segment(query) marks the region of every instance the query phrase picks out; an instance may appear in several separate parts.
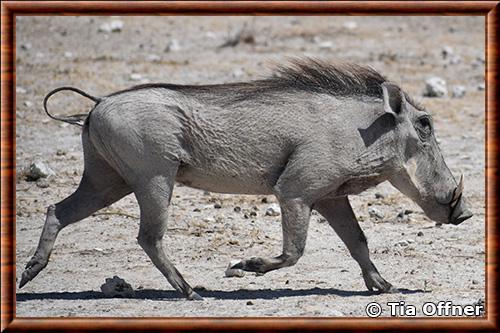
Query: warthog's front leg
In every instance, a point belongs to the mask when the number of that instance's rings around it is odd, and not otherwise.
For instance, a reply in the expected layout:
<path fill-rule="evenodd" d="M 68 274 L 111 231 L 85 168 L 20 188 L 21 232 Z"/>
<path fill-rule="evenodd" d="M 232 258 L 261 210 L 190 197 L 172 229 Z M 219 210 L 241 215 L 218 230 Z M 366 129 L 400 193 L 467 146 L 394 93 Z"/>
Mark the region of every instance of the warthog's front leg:
<path fill-rule="evenodd" d="M 301 199 L 281 199 L 280 203 L 282 214 L 283 248 L 282 254 L 273 258 L 265 258 L 255 257 L 243 260 L 232 266 L 233 269 L 243 269 L 241 270 L 263 273 L 280 268 L 294 265 L 303 254 L 306 242 L 308 228 L 311 210 L 309 206 L 303 203 Z"/>
<path fill-rule="evenodd" d="M 314 209 L 324 216 L 335 231 L 348 248 L 353 258 L 357 261 L 361 268 L 364 280 L 366 285 L 369 290 L 377 289 L 383 292 L 392 292 L 396 291 L 389 282 L 383 279 L 370 259 L 366 238 L 360 227 L 347 197 L 340 197 L 342 198 L 326 199 L 318 202 L 314 205 Z"/>

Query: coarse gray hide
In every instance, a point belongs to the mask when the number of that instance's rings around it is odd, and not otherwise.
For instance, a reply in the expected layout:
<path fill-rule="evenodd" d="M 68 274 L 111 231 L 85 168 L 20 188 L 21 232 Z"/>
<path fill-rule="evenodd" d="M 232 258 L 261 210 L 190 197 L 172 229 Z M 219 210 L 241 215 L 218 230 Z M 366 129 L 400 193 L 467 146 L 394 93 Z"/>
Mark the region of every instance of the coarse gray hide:
<path fill-rule="evenodd" d="M 231 268 L 262 273 L 295 264 L 304 252 L 310 215 L 313 209 L 323 215 L 348 248 L 354 259 L 359 263 L 367 289 L 388 292 L 395 290 L 379 273 L 370 259 L 366 240 L 349 203 L 348 196 L 357 194 L 386 180 L 417 203 L 428 217 L 439 223 L 459 224 L 472 216 L 463 197 L 463 178 L 457 183 L 444 161 L 435 137 L 431 115 L 397 86 L 372 69 L 355 65 L 332 65 L 312 60 L 294 62 L 288 67 L 280 68 L 272 78 L 243 83 L 197 86 L 150 84 L 135 87 L 100 98 L 84 95 L 95 100 L 96 104 L 84 121 L 82 133 L 85 167 L 80 186 L 71 196 L 48 208 L 47 217 L 37 250 L 23 272 L 20 288 L 32 279 L 46 266 L 57 235 L 61 229 L 88 216 L 133 192 L 140 206 L 140 226 L 138 242 L 175 289 L 189 299 L 201 299 L 167 258 L 162 242 L 167 222 L 167 211 L 175 181 L 193 187 L 215 192 L 228 193 L 275 195 L 281 207 L 283 232 L 283 251 L 276 257 L 254 257 L 239 261 Z"/>

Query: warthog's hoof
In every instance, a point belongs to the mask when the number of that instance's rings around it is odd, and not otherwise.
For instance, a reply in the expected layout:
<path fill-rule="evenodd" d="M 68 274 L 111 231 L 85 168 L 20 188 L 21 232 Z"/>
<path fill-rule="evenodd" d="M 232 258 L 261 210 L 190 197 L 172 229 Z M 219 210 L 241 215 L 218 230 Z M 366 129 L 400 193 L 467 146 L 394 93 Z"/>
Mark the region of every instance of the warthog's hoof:
<path fill-rule="evenodd" d="M 42 260 L 38 257 L 35 255 L 26 265 L 25 270 L 22 274 L 21 280 L 19 286 L 19 288 L 21 288 L 34 278 L 42 270 L 47 266 L 47 261 Z"/>
<path fill-rule="evenodd" d="M 230 269 L 235 270 L 240 270 L 260 273 L 264 273 L 267 272 L 266 265 L 267 267 L 267 263 L 265 259 L 257 257 L 251 257 L 253 258 L 243 260 L 238 262 L 232 266 L 231 265 Z"/>
<path fill-rule="evenodd" d="M 202 301 L 203 299 L 200 295 L 193 291 L 187 296 L 188 301 L 189 300 Z"/>
<path fill-rule="evenodd" d="M 382 278 L 378 272 L 373 272 L 369 273 L 363 274 L 363 279 L 364 277 L 365 284 L 368 290 L 372 291 L 375 289 L 383 293 L 397 293 L 398 289 L 394 287 L 388 282 L 384 279 Z"/>

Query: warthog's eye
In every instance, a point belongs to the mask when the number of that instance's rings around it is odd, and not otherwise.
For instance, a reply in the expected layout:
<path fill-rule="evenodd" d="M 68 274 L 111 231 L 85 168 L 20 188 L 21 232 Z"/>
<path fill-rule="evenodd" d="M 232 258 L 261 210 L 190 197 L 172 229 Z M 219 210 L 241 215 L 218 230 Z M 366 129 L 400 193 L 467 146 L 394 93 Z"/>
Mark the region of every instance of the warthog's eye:
<path fill-rule="evenodd" d="M 432 132 L 432 128 L 431 121 L 428 117 L 425 116 L 418 119 L 415 126 L 418 134 L 421 140 L 425 141 L 431 136 Z"/>

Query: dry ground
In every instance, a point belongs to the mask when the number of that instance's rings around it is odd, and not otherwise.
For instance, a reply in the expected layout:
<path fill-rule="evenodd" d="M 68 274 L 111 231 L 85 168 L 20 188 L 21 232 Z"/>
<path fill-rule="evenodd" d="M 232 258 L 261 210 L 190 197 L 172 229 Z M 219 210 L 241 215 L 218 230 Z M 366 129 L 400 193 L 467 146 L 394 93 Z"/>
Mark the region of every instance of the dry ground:
<path fill-rule="evenodd" d="M 165 245 L 173 262 L 191 284 L 200 288 L 204 302 L 189 302 L 179 297 L 137 244 L 138 209 L 133 195 L 61 232 L 47 268 L 17 294 L 17 316 L 363 316 L 368 302 L 404 301 L 419 308 L 424 302 L 450 300 L 457 304 L 470 304 L 484 298 L 485 275 L 484 92 L 477 87 L 484 83 L 484 19 L 479 17 L 173 17 L 18 17 L 16 22 L 17 120 L 17 219 L 16 230 L 17 278 L 35 250 L 43 225 L 46 207 L 68 196 L 77 186 L 83 170 L 80 129 L 50 120 L 42 113 L 42 99 L 49 90 L 64 85 L 77 86 L 94 95 L 103 95 L 141 82 L 214 83 L 255 79 L 272 72 L 270 64 L 283 62 L 286 56 L 312 56 L 328 60 L 350 61 L 373 66 L 421 100 L 434 115 L 436 131 L 446 161 L 454 174 L 465 173 L 466 193 L 475 216 L 460 226 L 435 226 L 418 207 L 386 183 L 352 198 L 354 209 L 368 238 L 372 257 L 383 277 L 401 289 L 401 293 L 380 295 L 367 292 L 358 267 L 338 238 L 320 216 L 313 216 L 305 255 L 296 266 L 258 276 L 248 273 L 242 278 L 224 278 L 224 270 L 230 260 L 257 255 L 277 255 L 281 248 L 280 218 L 265 216 L 264 211 L 275 198 L 256 196 L 219 195 L 179 186 L 175 188 Z M 422 94 L 425 78 L 440 75 L 450 87 L 462 85 L 468 90 L 463 98 L 423 98 Z M 114 274 L 122 277 L 137 290 L 133 299 L 106 298 L 100 291 L 101 284 Z M 69 114 L 86 112 L 90 105 L 86 100 L 69 93 L 55 97 L 51 105 L 54 112 Z M 22 170 L 35 160 L 45 161 L 56 173 L 44 186 L 23 179 Z M 245 26 L 247 38 L 234 47 L 219 47 Z M 125 24 L 120 32 L 98 32 L 100 25 L 120 19 Z M 383 219 L 368 216 L 369 205 L 384 213 Z M 443 59 L 442 50 L 446 46 L 452 47 L 454 59 Z M 396 216 L 406 209 L 414 210 L 402 220 Z M 383 194 L 384 198 L 375 198 L 375 192 Z M 217 201 L 223 208 L 213 208 Z M 256 215 L 245 218 L 252 210 Z M 233 211 L 238 205 L 242 212 Z"/>

